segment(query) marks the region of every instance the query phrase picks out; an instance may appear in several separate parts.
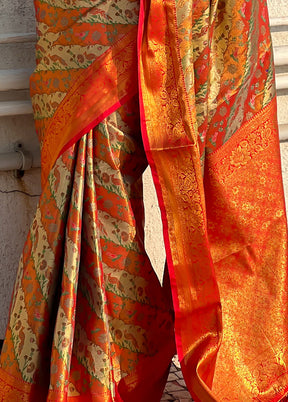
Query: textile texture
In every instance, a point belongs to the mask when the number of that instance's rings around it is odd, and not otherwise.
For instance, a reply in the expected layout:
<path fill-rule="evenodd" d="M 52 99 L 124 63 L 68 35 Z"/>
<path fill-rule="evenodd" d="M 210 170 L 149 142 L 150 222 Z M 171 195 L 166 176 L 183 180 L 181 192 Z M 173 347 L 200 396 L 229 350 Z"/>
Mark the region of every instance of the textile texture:
<path fill-rule="evenodd" d="M 145 382 L 138 399 L 146 402 L 152 388 L 155 400 L 159 400 L 164 387 L 170 362 L 175 351 L 172 315 L 156 275 L 144 250 L 142 186 L 141 175 L 147 164 L 139 132 L 139 118 L 137 112 L 137 100 L 133 100 L 106 119 L 96 128 L 60 156 L 50 174 L 25 246 L 12 302 L 12 316 L 2 353 L 2 369 L 10 373 L 11 352 L 18 363 L 18 370 L 26 384 L 18 383 L 12 394 L 8 391 L 15 380 L 7 374 L 7 385 L 1 384 L 1 392 L 7 392 L 8 401 L 37 400 L 65 401 L 67 397 L 78 400 L 77 396 L 84 395 L 84 400 L 114 400 L 116 392 L 115 387 L 124 376 L 131 384 L 131 388 L 139 387 L 134 378 L 138 371 Z"/>
<path fill-rule="evenodd" d="M 31 94 L 37 131 L 41 147 L 43 192 L 21 258 L 11 304 L 9 321 L 0 361 L 0 401 L 159 402 L 165 386 L 172 357 L 177 351 L 187 388 L 195 401 L 206 402 L 277 402 L 288 394 L 288 341 L 287 226 L 281 177 L 273 63 L 267 8 L 264 0 L 43 0 L 35 0 L 38 40 L 36 48 L 37 66 L 31 78 Z M 167 263 L 164 284 L 160 284 L 144 249 L 142 174 L 149 163 L 151 168 L 162 216 Z"/>

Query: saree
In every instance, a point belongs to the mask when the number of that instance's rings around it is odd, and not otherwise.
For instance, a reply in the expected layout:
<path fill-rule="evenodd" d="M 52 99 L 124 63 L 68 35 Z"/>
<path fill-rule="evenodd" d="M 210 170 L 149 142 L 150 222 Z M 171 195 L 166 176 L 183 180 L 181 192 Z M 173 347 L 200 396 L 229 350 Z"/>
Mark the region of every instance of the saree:
<path fill-rule="evenodd" d="M 264 0 L 35 0 L 38 40 L 36 48 L 37 66 L 31 78 L 31 96 L 41 151 L 43 192 L 21 258 L 11 303 L 9 320 L 1 357 L 0 378 L 0 401 L 75 401 L 160 402 L 173 354 L 177 351 L 187 388 L 195 401 L 206 402 L 242 401 L 281 401 L 288 393 L 288 343 L 287 226 L 281 176 L 273 62 L 267 7 Z M 142 174 L 148 163 L 151 168 L 161 213 L 168 271 L 163 284 L 158 281 L 144 248 Z"/>

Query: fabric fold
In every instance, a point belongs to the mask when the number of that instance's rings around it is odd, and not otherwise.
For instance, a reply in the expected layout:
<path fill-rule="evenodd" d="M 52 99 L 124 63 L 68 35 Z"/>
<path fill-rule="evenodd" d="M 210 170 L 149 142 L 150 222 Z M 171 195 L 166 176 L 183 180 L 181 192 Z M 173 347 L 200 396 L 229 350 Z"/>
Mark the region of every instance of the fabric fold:
<path fill-rule="evenodd" d="M 41 147 L 43 192 L 22 253 L 13 294 L 8 325 L 0 362 L 0 402 L 20 401 L 159 402 L 165 386 L 171 360 L 177 350 L 187 388 L 196 402 L 279 401 L 288 393 L 287 224 L 281 176 L 273 63 L 267 8 L 262 0 L 164 0 L 107 0 L 96 2 L 88 0 L 35 0 L 38 40 L 36 48 L 37 66 L 30 82 L 35 121 Z M 144 248 L 142 173 L 150 164 L 161 212 L 169 277 L 160 284 Z"/>

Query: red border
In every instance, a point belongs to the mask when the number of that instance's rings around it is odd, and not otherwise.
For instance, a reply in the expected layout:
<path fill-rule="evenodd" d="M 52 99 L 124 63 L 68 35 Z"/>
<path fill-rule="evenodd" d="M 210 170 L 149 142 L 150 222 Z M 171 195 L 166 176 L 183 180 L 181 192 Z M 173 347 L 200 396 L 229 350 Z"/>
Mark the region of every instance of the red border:
<path fill-rule="evenodd" d="M 92 129 L 100 123 L 111 114 L 117 110 L 120 106 L 125 104 L 128 101 L 136 94 L 132 93 L 125 95 L 122 99 L 117 102 L 111 107 L 101 114 L 95 119 L 93 120 L 77 134 L 67 142 L 64 146 L 60 151 L 56 159 L 57 160 L 59 156 L 69 148 L 75 144 L 82 136 L 86 134 Z"/>
<path fill-rule="evenodd" d="M 180 311 L 176 280 L 168 232 L 168 227 L 167 214 L 165 206 L 159 178 L 150 147 L 147 131 L 145 115 L 145 110 L 143 100 L 141 82 L 141 51 L 145 17 L 144 2 L 146 0 L 140 0 L 139 25 L 137 43 L 138 65 L 138 75 L 139 97 L 140 118 L 141 130 L 144 147 L 149 165 L 151 169 L 153 180 L 155 187 L 161 214 L 161 218 L 163 226 L 163 234 L 166 253 L 167 265 L 168 265 L 171 289 L 172 292 L 173 304 L 175 315 L 175 321 L 174 325 L 175 329 L 175 338 L 177 351 L 180 362 L 184 357 L 181 338 L 180 323 Z"/>

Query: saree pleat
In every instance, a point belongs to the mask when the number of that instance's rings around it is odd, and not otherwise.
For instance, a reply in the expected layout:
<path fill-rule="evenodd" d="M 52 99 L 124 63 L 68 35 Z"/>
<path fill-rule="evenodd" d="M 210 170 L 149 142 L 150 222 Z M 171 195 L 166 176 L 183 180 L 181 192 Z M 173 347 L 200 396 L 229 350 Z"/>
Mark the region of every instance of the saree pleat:
<path fill-rule="evenodd" d="M 51 401 L 160 402 L 172 357 L 176 347 L 187 388 L 195 401 L 279 402 L 288 392 L 288 321 L 287 225 L 281 176 L 273 63 L 267 8 L 263 0 L 140 0 L 56 0 L 35 1 L 38 36 L 36 69 L 31 78 L 31 95 L 41 148 L 43 193 L 24 248 L 15 284 L 6 336 L 1 357 L 0 380 L 0 401 Z M 149 161 L 161 211 L 168 269 L 161 287 L 144 249 L 142 175 Z"/>
<path fill-rule="evenodd" d="M 143 204 L 141 175 L 147 164 L 139 131 L 139 121 L 137 110 L 137 98 L 111 115 L 92 131 L 81 138 L 79 142 L 62 154 L 51 171 L 26 243 L 14 291 L 14 297 L 11 308 L 11 318 L 1 357 L 1 370 L 9 379 L 4 387 L 2 378 L 0 392 L 2 401 L 67 401 L 94 401 L 133 400 L 136 391 L 138 401 L 159 400 L 164 388 L 171 359 L 175 352 L 172 313 L 162 292 L 160 284 L 144 250 L 143 231 Z M 12 356 L 17 359 L 21 381 L 9 370 Z M 24 390 L 22 384 L 23 379 L 26 384 Z"/>

